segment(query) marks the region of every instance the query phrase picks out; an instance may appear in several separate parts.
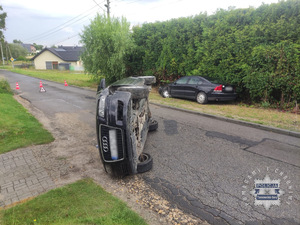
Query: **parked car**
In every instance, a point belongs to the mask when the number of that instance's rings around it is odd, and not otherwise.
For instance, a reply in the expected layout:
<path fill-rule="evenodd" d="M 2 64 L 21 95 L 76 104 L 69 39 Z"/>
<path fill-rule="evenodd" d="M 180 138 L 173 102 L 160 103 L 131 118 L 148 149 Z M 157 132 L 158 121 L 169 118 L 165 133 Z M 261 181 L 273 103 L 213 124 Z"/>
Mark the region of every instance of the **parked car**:
<path fill-rule="evenodd" d="M 153 161 L 149 154 L 143 153 L 143 149 L 145 144 L 148 132 L 156 130 L 158 127 L 157 121 L 152 119 L 149 107 L 148 96 L 151 89 L 151 84 L 155 83 L 155 77 L 151 76 L 145 76 L 143 77 L 129 77 L 118 81 L 107 87 L 105 84 L 105 78 L 101 80 L 97 93 L 97 105 L 96 122 L 97 138 L 100 156 L 106 171 L 111 173 L 116 176 L 121 177 L 129 174 L 133 174 L 145 172 L 151 169 Z"/>
<path fill-rule="evenodd" d="M 236 99 L 237 95 L 235 92 L 234 87 L 230 85 L 227 85 L 214 82 L 208 78 L 206 78 L 199 76 L 184 76 L 176 81 L 165 86 L 159 88 L 159 92 L 162 96 L 166 98 L 171 97 L 190 99 L 196 100 L 198 103 L 203 104 L 207 103 L 209 101 L 231 101 Z"/>

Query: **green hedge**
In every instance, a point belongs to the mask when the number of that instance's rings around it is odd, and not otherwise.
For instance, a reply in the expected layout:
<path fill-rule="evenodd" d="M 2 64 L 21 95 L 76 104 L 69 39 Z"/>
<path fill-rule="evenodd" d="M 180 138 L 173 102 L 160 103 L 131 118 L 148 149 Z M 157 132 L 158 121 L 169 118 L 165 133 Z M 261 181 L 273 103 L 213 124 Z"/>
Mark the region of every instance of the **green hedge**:
<path fill-rule="evenodd" d="M 144 24 L 140 27 L 134 27 L 132 36 L 137 46 L 134 52 L 127 56 L 127 73 L 131 75 L 155 75 L 158 81 L 172 80 L 180 76 L 189 75 L 201 75 L 219 78 L 237 86 L 237 91 L 241 99 L 253 102 L 266 102 L 283 107 L 296 101 L 300 102 L 300 53 L 300 34 L 299 0 L 288 0 L 273 4 L 263 4 L 258 8 L 218 10 L 214 15 L 200 14 L 192 17 L 175 19 L 169 21 Z"/>

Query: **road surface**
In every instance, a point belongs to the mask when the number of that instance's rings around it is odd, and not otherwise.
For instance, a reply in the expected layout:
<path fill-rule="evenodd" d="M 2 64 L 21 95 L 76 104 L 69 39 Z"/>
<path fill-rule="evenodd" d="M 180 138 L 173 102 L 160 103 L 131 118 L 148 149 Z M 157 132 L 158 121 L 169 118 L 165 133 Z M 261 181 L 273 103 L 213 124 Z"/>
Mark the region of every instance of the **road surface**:
<path fill-rule="evenodd" d="M 212 224 L 300 224 L 299 192 L 300 188 L 300 138 L 293 137 L 214 119 L 203 116 L 171 109 L 155 105 L 151 105 L 152 116 L 159 122 L 159 129 L 155 132 L 149 133 L 145 148 L 145 152 L 151 153 L 154 161 L 153 169 L 148 173 L 138 175 L 157 193 L 185 212 L 207 221 Z M 91 146 L 96 146 L 95 131 L 95 92 L 81 88 L 71 87 L 66 87 L 62 84 L 42 80 L 46 93 L 39 93 L 39 79 L 29 77 L 1 70 L 1 75 L 6 77 L 13 88 L 15 88 L 15 83 L 19 82 L 20 90 L 16 90 L 18 94 L 29 101 L 31 105 L 44 113 L 50 122 L 62 118 L 66 119 L 70 124 L 74 118 L 77 124 L 84 123 L 88 128 L 81 130 L 81 136 L 85 136 Z M 72 132 L 63 134 L 71 139 Z M 71 152 L 72 148 L 66 150 Z"/>

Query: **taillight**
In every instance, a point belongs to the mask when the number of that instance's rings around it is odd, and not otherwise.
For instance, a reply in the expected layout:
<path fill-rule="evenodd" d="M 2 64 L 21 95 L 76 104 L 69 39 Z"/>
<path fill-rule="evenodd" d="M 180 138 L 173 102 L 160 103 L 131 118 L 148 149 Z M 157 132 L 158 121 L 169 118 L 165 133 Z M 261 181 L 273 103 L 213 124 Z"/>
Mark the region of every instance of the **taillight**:
<path fill-rule="evenodd" d="M 222 92 L 223 86 L 224 85 L 220 85 L 218 86 L 213 90 L 216 92 Z"/>

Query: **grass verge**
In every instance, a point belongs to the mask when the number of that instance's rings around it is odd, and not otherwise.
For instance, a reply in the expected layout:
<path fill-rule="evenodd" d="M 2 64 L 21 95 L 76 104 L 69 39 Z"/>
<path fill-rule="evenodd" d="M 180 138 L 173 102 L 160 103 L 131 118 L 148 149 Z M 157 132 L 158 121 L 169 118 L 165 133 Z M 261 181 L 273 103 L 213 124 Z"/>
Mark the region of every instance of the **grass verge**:
<path fill-rule="evenodd" d="M 34 77 L 53 81 L 64 84 L 65 79 L 69 85 L 72 85 L 81 87 L 85 87 L 96 88 L 98 84 L 97 82 L 92 80 L 90 76 L 82 72 L 61 71 L 53 70 L 44 70 L 24 69 L 14 69 L 10 68 L 9 70 L 12 72 L 18 73 Z"/>
<path fill-rule="evenodd" d="M 147 223 L 134 212 L 129 209 L 126 204 L 116 198 L 97 185 L 90 179 L 85 179 L 58 189 L 52 190 L 29 201 L 11 208 L 0 211 L 0 224 L 4 225 L 25 224 L 104 224 L 108 225 L 117 224 L 124 224 L 133 225 L 135 224 L 142 225 Z"/>
<path fill-rule="evenodd" d="M 259 124 L 269 126 L 285 129 L 292 131 L 300 132 L 300 116 L 294 113 L 282 112 L 273 109 L 269 109 L 257 108 L 253 106 L 249 106 L 232 103 L 228 103 L 214 102 L 203 105 L 198 104 L 197 102 L 193 101 L 171 98 L 162 98 L 159 94 L 157 90 L 153 89 L 150 95 L 150 102 L 161 104 L 193 111 L 198 112 L 220 116 Z"/>
<path fill-rule="evenodd" d="M 8 82 L 4 80 L 0 80 L 0 154 L 4 153 L 17 148 L 24 147 L 36 144 L 43 144 L 52 142 L 54 139 L 52 135 L 46 130 L 43 127 L 24 107 L 15 100 L 9 86 Z"/>

